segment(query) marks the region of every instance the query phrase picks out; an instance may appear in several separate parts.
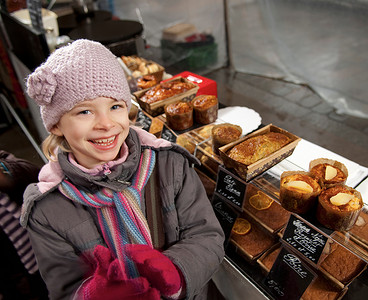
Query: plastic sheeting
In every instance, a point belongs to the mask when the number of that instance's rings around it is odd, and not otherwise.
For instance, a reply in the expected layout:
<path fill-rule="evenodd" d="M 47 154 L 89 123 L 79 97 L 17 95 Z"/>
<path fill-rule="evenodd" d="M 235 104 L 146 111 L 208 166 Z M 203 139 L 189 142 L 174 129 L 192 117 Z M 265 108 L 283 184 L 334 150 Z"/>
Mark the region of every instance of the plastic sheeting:
<path fill-rule="evenodd" d="M 229 31 L 229 46 L 232 66 L 235 71 L 265 76 L 307 85 L 318 93 L 340 113 L 364 118 L 368 118 L 368 37 L 367 33 L 368 25 L 368 1 L 360 0 L 231 0 L 227 0 L 227 16 Z"/>
<path fill-rule="evenodd" d="M 191 0 L 182 1 L 174 0 L 115 0 L 114 3 L 107 6 L 107 2 L 111 2 L 113 0 L 99 0 L 100 7 L 114 7 L 112 13 L 121 19 L 126 19 L 140 21 L 144 26 L 144 37 L 148 46 L 145 56 L 152 59 L 166 66 L 173 64 L 183 59 L 178 53 L 174 54 L 171 61 L 162 61 L 161 46 L 162 31 L 166 28 L 179 23 L 187 23 L 192 24 L 197 28 L 198 32 L 209 34 L 213 36 L 217 47 L 217 58 L 216 62 L 209 65 L 207 69 L 215 69 L 226 65 L 227 61 L 226 44 L 225 23 L 224 4 L 222 0 L 205 0 L 201 1 Z M 202 72 L 206 72 L 205 68 L 197 71 Z"/>

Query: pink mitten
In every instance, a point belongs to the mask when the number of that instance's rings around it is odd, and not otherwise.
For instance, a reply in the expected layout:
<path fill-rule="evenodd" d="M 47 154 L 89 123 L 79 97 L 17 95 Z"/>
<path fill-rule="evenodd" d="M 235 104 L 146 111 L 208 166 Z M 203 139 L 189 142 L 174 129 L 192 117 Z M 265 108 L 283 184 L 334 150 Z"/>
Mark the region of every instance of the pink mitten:
<path fill-rule="evenodd" d="M 129 244 L 125 246 L 125 250 L 128 256 L 134 261 L 141 276 L 146 277 L 153 287 L 159 290 L 163 296 L 169 297 L 178 293 L 182 286 L 181 277 L 181 273 L 171 261 L 170 259 L 163 254 L 147 245 L 139 244 L 137 245 Z"/>
<path fill-rule="evenodd" d="M 129 280 L 122 270 L 118 259 L 113 260 L 110 250 L 102 246 L 98 245 L 94 251 L 94 254 L 97 266 L 93 277 L 84 284 L 81 291 L 84 300 L 98 300 L 102 299 L 107 300 L 116 300 L 120 299 L 133 300 L 160 300 L 160 295 L 158 291 L 150 286 L 149 282 L 145 278 L 141 277 Z"/>

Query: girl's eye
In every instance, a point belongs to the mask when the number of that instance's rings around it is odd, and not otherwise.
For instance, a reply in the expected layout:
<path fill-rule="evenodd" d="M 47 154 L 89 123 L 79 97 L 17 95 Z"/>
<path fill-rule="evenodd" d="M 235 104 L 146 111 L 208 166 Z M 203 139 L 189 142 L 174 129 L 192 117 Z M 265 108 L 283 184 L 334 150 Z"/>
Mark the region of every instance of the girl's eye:
<path fill-rule="evenodd" d="M 80 115 L 90 114 L 91 112 L 88 110 L 84 110 L 77 113 Z"/>
<path fill-rule="evenodd" d="M 111 109 L 114 110 L 121 108 L 123 108 L 123 105 L 119 104 L 116 104 L 112 106 Z"/>

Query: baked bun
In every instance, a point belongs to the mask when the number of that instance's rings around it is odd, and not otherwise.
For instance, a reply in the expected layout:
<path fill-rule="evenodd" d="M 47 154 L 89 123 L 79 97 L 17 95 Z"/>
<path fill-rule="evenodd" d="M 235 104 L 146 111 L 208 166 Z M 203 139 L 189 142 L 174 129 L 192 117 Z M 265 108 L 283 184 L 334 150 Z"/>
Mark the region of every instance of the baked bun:
<path fill-rule="evenodd" d="M 337 184 L 345 184 L 348 176 L 348 170 L 345 165 L 337 161 L 329 159 L 324 158 L 320 158 L 311 161 L 309 165 L 309 170 L 312 175 L 319 181 L 322 187 L 330 187 Z"/>
<path fill-rule="evenodd" d="M 218 100 L 216 96 L 212 95 L 199 95 L 193 99 L 191 103 L 192 103 L 194 111 L 194 117 L 196 122 L 200 124 L 209 124 L 216 121 L 218 114 Z"/>
<path fill-rule="evenodd" d="M 146 75 L 137 79 L 137 86 L 138 88 L 143 90 L 144 89 L 150 88 L 158 83 L 155 76 L 151 75 Z"/>
<path fill-rule="evenodd" d="M 178 131 L 187 129 L 193 126 L 193 108 L 190 102 L 179 101 L 166 105 L 164 108 L 166 116 L 166 120 L 168 124 L 169 127 L 173 129 Z"/>
<path fill-rule="evenodd" d="M 218 149 L 223 146 L 239 139 L 242 133 L 242 129 L 240 126 L 228 123 L 223 123 L 221 124 L 215 125 L 212 129 L 211 133 L 212 139 L 212 148 L 214 152 L 214 153 L 219 154 L 219 153 Z"/>
<path fill-rule="evenodd" d="M 302 214 L 306 213 L 312 209 L 316 205 L 317 198 L 321 191 L 321 188 L 319 184 L 308 172 L 300 171 L 289 171 L 281 173 L 280 184 L 280 202 L 282 206 L 288 211 L 297 213 Z"/>
<path fill-rule="evenodd" d="M 316 216 L 318 221 L 323 225 L 328 228 L 339 231 L 347 231 L 353 227 L 358 217 L 363 206 L 362 198 L 360 193 L 354 189 L 345 185 L 337 185 L 323 190 L 318 197 L 318 203 Z"/>

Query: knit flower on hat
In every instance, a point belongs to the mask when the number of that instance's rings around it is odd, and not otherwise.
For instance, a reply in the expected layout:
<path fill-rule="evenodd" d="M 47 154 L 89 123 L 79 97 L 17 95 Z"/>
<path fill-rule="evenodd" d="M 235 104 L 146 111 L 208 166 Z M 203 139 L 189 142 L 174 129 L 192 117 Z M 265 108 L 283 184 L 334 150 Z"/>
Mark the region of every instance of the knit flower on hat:
<path fill-rule="evenodd" d="M 51 69 L 50 69 L 45 66 L 42 68 L 38 68 L 28 77 L 27 82 L 28 89 L 27 92 L 31 98 L 35 100 L 39 105 L 45 105 L 50 104 L 55 91 L 57 86 L 57 81 L 54 74 Z"/>

